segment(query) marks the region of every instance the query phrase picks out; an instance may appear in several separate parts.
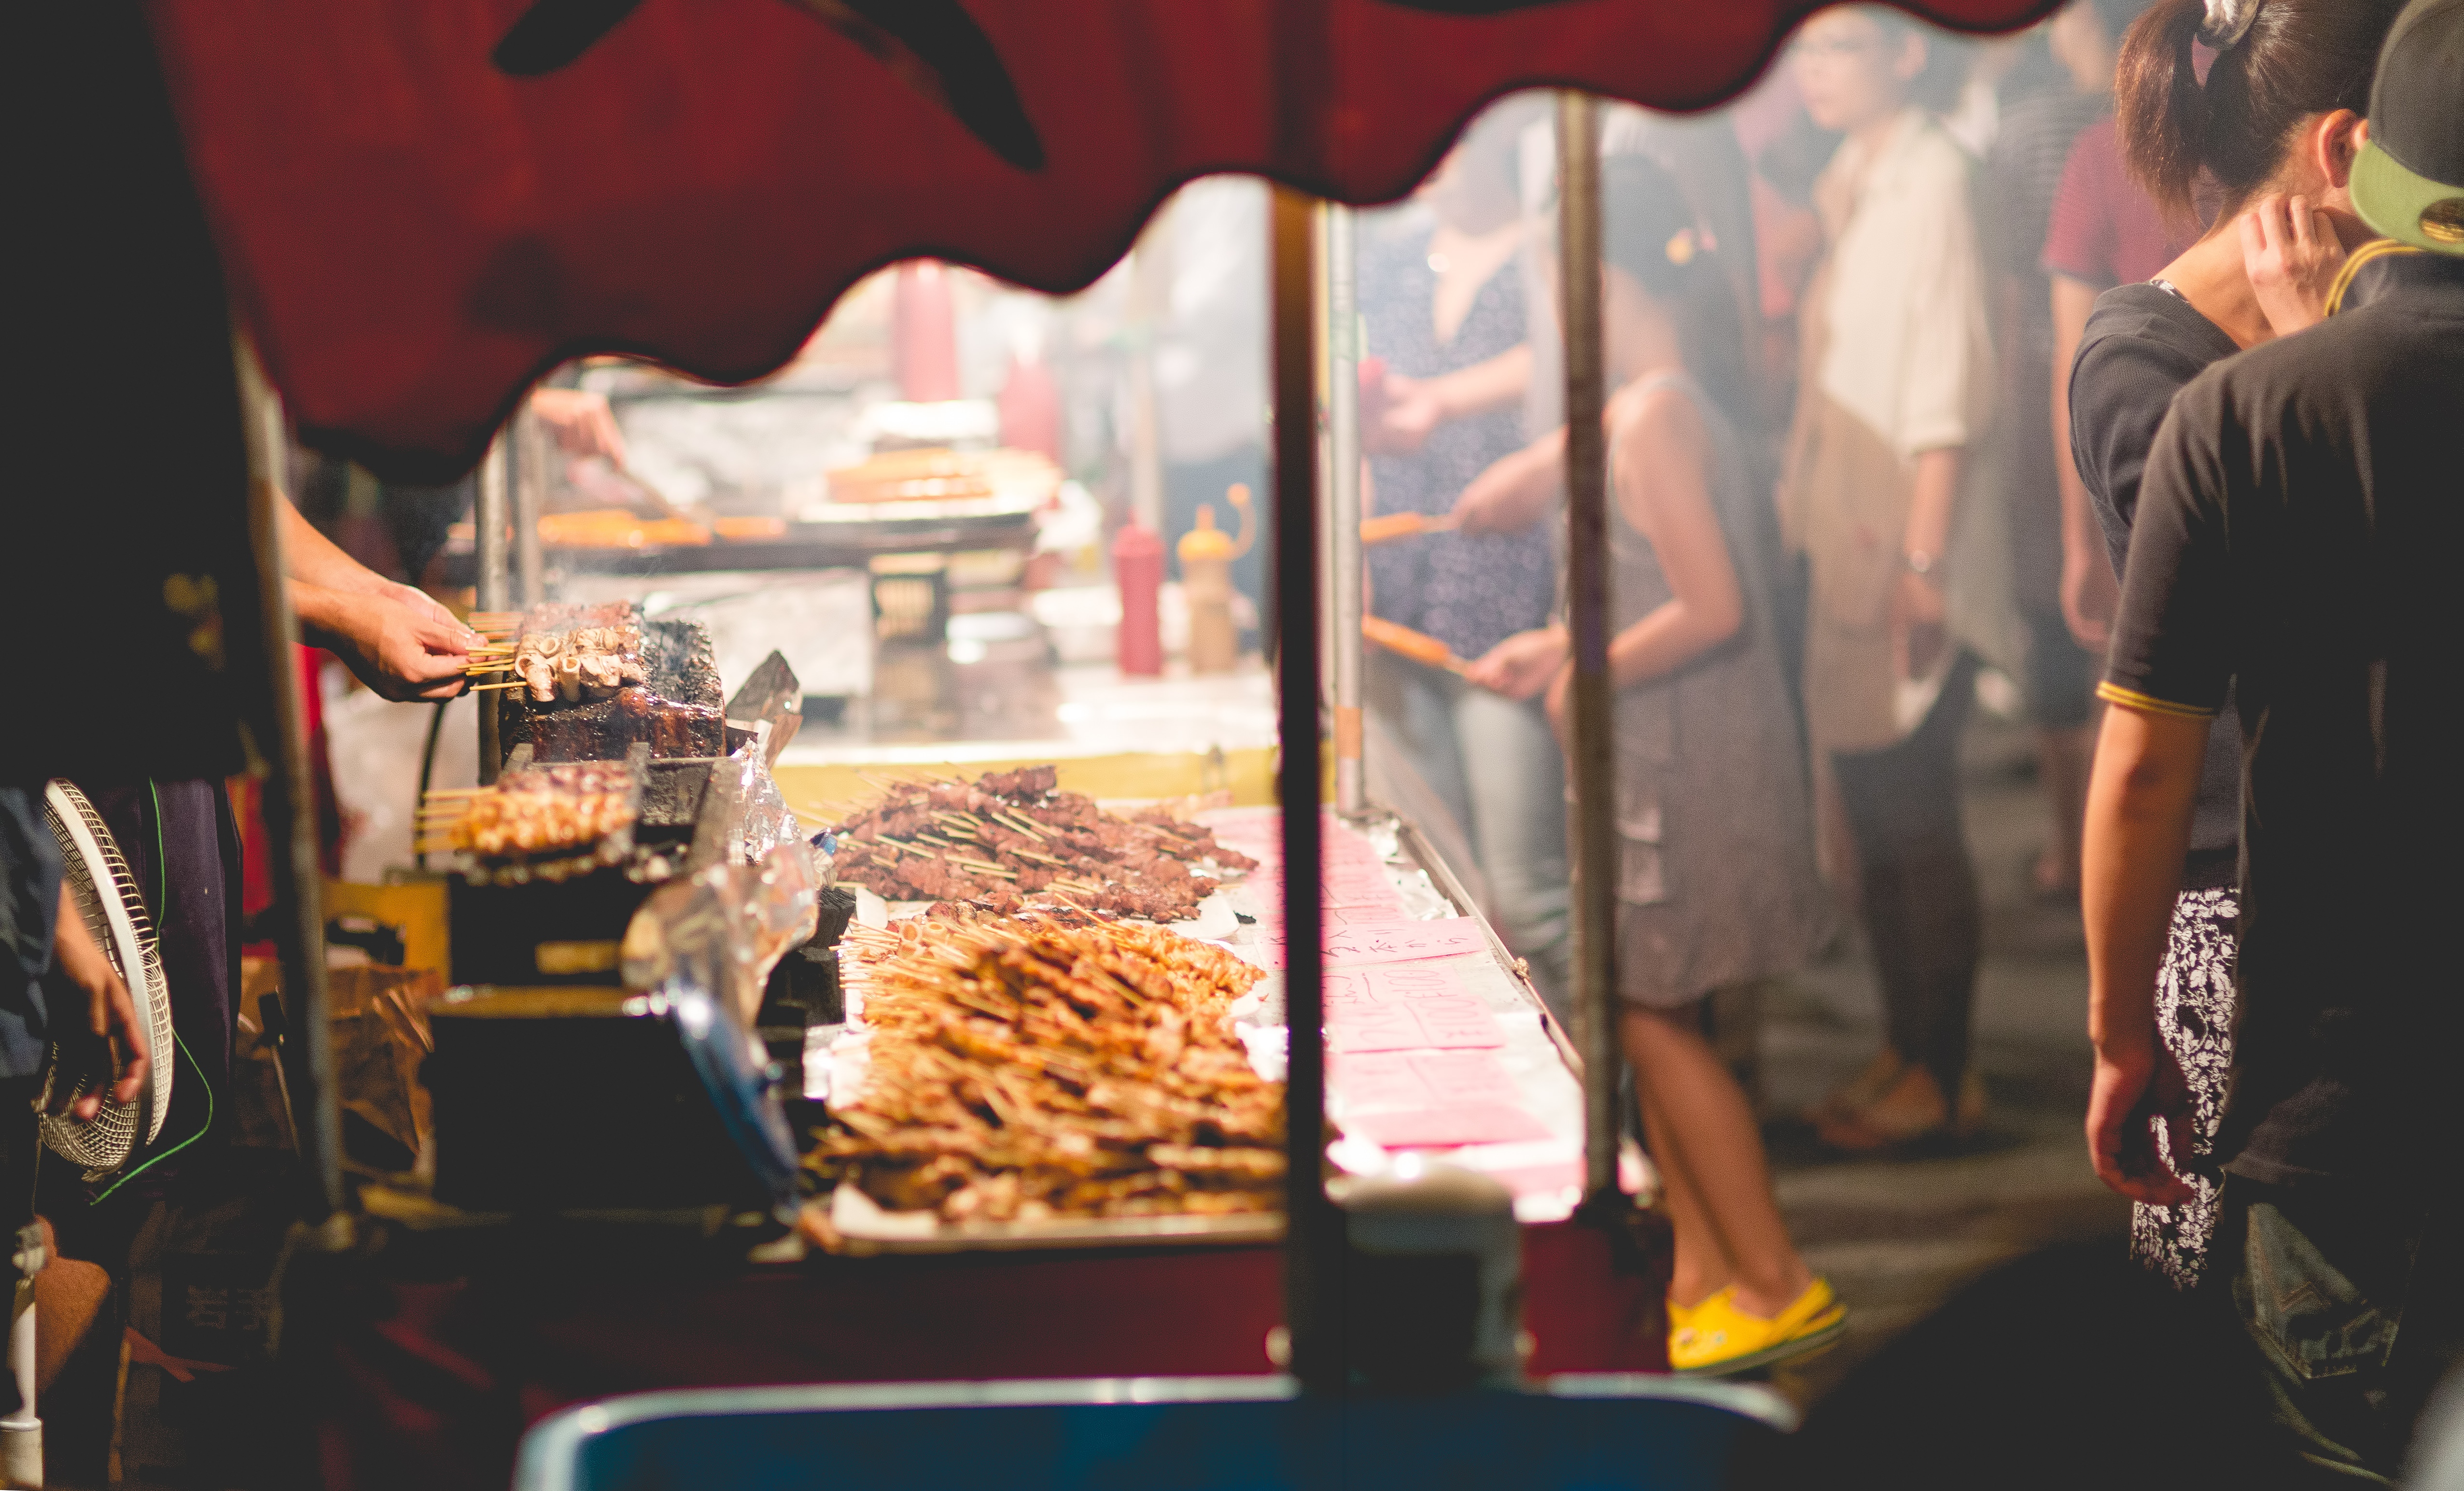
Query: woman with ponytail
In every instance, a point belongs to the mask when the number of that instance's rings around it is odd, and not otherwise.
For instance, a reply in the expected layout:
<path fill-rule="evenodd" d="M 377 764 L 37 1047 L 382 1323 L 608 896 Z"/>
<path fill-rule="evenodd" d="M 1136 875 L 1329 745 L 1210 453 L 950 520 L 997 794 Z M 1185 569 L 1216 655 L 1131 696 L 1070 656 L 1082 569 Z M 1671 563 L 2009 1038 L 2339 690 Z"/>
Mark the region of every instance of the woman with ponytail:
<path fill-rule="evenodd" d="M 2149 281 L 2118 286 L 2097 297 L 2068 376 L 2073 463 L 2103 535 L 2107 556 L 2070 554 L 2066 564 L 2123 563 L 2145 463 L 2175 393 L 2215 361 L 2314 323 L 2346 252 L 2376 236 L 2355 214 L 2347 186 L 2382 42 L 2401 9 L 2400 0 L 2158 0 L 2125 34 L 2117 69 L 2117 126 L 2125 165 L 2164 211 L 2202 235 Z M 2231 1054 L 2239 904 L 2236 887 L 2243 743 L 2231 699 L 2212 729 L 2157 998 L 2158 1026 L 2194 1098 L 2201 1147 L 2213 1139 Z M 2199 1278 L 2213 1222 L 2213 1186 L 2194 1179 L 2200 1197 L 2180 1207 L 2136 1206 L 2132 1251 L 2148 1266 L 2185 1288 Z M 2173 1156 L 2177 1169 L 2198 1170 L 2191 1156 Z"/>
<path fill-rule="evenodd" d="M 1755 1117 L 1742 1089 L 1703 1032 L 1705 998 L 1718 989 L 1786 974 L 1808 961 L 1829 929 L 1826 898 L 1815 869 L 1799 737 L 1782 677 L 1769 588 L 1776 533 L 1733 428 L 1749 394 L 1730 284 L 1674 179 L 1647 157 L 1626 154 L 1602 163 L 1604 354 L 1616 389 L 1605 410 L 1613 497 L 1610 535 L 1616 796 L 1619 1030 L 1677 1238 L 1670 1304 L 1672 1365 L 1680 1371 L 1720 1375 L 1815 1350 L 1844 1329 L 1846 1309 L 1795 1251 L 1775 1205 Z M 1471 681 L 1515 699 L 1548 695 L 1550 716 L 1562 735 L 1571 673 L 1562 625 L 1510 636 L 1470 668 Z"/>

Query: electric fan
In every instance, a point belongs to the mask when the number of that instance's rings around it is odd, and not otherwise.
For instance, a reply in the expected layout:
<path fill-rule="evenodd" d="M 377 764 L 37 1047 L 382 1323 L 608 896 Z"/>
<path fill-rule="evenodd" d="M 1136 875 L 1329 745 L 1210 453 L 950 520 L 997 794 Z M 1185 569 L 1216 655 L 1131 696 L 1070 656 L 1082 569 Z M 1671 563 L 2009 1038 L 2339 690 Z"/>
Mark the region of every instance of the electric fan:
<path fill-rule="evenodd" d="M 84 793 L 65 779 L 53 779 L 45 792 L 46 820 L 61 850 L 68 894 L 91 934 L 127 984 L 141 1026 L 147 1032 L 151 1076 L 134 1103 L 121 1105 L 106 1093 L 97 1116 L 88 1122 L 46 1112 L 40 1121 L 43 1140 L 55 1152 L 85 1169 L 89 1184 L 123 1167 L 137 1148 L 158 1138 L 168 1111 L 174 1064 L 171 1013 L 155 932 L 134 876 L 108 828 Z M 77 1096 L 111 1081 L 108 1070 L 80 1078 Z M 56 1044 L 43 1097 L 48 1109 L 58 1066 Z"/>

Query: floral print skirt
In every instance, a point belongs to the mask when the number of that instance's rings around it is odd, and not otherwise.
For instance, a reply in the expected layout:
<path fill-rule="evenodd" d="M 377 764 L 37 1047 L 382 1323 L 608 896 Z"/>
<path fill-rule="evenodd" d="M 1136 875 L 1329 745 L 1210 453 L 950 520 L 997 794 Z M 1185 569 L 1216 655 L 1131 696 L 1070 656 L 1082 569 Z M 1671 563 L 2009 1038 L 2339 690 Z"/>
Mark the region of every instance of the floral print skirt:
<path fill-rule="evenodd" d="M 2167 1160 L 2200 1193 L 2197 1199 L 2177 1207 L 2134 1206 L 2131 1243 L 2133 1257 L 2181 1290 L 2194 1286 L 2204 1269 L 2216 1217 L 2217 1188 L 2211 1180 L 2188 1173 L 2190 1162 L 2210 1157 L 2221 1112 L 2232 1054 L 2238 910 L 2237 890 L 2226 888 L 2182 891 L 2170 922 L 2167 952 L 2157 980 L 2155 1011 L 2160 1036 L 2188 1080 L 2195 1114 L 2195 1155 L 2174 1157 L 2161 1125 L 2156 1139 Z"/>

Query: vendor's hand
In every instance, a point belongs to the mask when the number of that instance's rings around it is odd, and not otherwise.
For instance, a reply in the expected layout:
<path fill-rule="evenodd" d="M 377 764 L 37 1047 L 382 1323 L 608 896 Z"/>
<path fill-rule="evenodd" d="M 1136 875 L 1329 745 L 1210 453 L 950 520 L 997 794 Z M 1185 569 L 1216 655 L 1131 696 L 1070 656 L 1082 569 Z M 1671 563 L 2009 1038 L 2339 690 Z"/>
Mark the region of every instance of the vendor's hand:
<path fill-rule="evenodd" d="M 367 687 L 388 700 L 442 700 L 462 691 L 473 634 L 423 594 L 417 603 L 391 594 L 345 594 L 295 583 L 292 590 L 309 641 L 333 650 Z"/>
<path fill-rule="evenodd" d="M 2060 606 L 2069 630 L 2081 647 L 2101 657 L 2109 649 L 2111 625 L 2118 611 L 2118 585 L 2107 559 L 2102 554 L 2070 549 L 2065 554 L 2060 584 Z"/>
<path fill-rule="evenodd" d="M 1430 383 L 1392 374 L 1385 381 L 1383 406 L 1379 418 L 1363 428 L 1363 445 L 1371 451 L 1382 454 L 1409 454 L 1417 452 L 1444 417 L 1442 406 Z"/>
<path fill-rule="evenodd" d="M 1530 700 L 1546 689 L 1564 664 L 1568 647 L 1567 634 L 1562 628 L 1547 627 L 1517 633 L 1500 642 L 1481 657 L 1467 665 L 1463 675 L 1469 682 L 1519 701 Z"/>
<path fill-rule="evenodd" d="M 2327 294 L 2346 259 L 2345 252 L 2328 217 L 2301 196 L 2269 193 L 2257 199 L 2237 220 L 2245 271 L 2260 307 L 2277 337 L 2289 336 L 2324 319 Z"/>
<path fill-rule="evenodd" d="M 436 621 L 457 637 L 466 651 L 481 639 L 442 602 L 418 587 L 386 580 L 376 593 L 405 606 L 416 615 Z"/>
<path fill-rule="evenodd" d="M 1458 531 L 1466 535 L 1523 533 L 1546 515 L 1557 492 L 1561 477 L 1562 438 L 1551 448 L 1546 438 L 1541 442 L 1500 458 L 1478 473 L 1463 490 L 1453 510 Z"/>
<path fill-rule="evenodd" d="M 1947 645 L 1947 603 L 1943 591 L 1930 577 L 1903 571 L 1892 597 L 1892 623 L 1902 654 L 1902 677 L 1915 678 L 1926 676 Z"/>
<path fill-rule="evenodd" d="M 530 411 L 552 432 L 560 448 L 572 456 L 601 455 L 620 469 L 626 465 L 626 442 L 606 398 L 601 393 L 543 386 L 533 391 L 529 403 Z"/>
<path fill-rule="evenodd" d="M 2186 1163 L 2192 1151 L 2194 1114 L 2188 1083 L 2177 1063 L 2149 1030 L 2145 1042 L 2097 1051 L 2085 1129 L 2095 1173 L 2109 1189 L 2139 1203 L 2157 1206 L 2178 1206 L 2197 1198 L 2198 1192 L 2160 1157 L 2154 1145 L 2151 1123 L 2166 1124 L 2167 1144 L 2177 1163 Z"/>
<path fill-rule="evenodd" d="M 103 1094 L 99 1080 L 117 1069 L 120 1077 L 108 1087 L 112 1100 L 122 1105 L 133 1103 L 144 1089 L 150 1068 L 149 1043 L 125 982 L 89 931 L 64 885 L 55 929 L 55 956 L 61 970 L 88 998 L 82 1012 L 61 1011 L 54 1033 L 60 1058 L 51 1085 L 51 1112 L 65 1113 L 81 1122 L 93 1120 L 100 1111 Z M 95 1087 L 71 1101 L 71 1096 L 89 1078 L 98 1079 Z"/>

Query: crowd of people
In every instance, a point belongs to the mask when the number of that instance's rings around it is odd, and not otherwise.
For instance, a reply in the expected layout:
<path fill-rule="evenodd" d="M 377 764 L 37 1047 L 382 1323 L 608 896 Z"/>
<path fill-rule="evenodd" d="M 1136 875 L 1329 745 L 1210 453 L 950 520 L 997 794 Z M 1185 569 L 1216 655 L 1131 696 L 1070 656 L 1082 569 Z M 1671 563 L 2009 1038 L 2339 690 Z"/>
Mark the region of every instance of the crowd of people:
<path fill-rule="evenodd" d="M 1887 1012 L 1882 1048 L 1806 1116 L 1834 1151 L 1874 1154 L 1975 1130 L 1988 1104 L 1969 1051 L 1982 913 L 1961 807 L 1958 746 L 1987 667 L 2020 680 L 2051 811 L 2035 889 L 2083 910 L 2095 1068 L 2086 1129 L 2096 1173 L 2135 1203 L 2131 1253 L 2234 1334 L 2286 1468 L 2385 1480 L 2464 1337 L 2457 1121 L 2439 1079 L 2464 1030 L 2440 935 L 2460 793 L 2437 743 L 2459 680 L 2436 597 L 2457 536 L 2453 422 L 2464 414 L 2464 0 L 2076 0 L 2024 37 L 1959 45 L 1892 11 L 1847 6 L 1807 20 L 1770 79 L 1732 111 L 1691 122 L 1612 110 L 1601 139 L 1619 1038 L 1676 1238 L 1669 1353 L 1679 1370 L 1733 1374 L 1820 1348 L 1843 1331 L 1848 1306 L 1796 1250 L 1774 1199 L 1757 1115 L 1714 1036 L 1719 997 L 1799 970 L 1856 929 Z M 1374 653 L 1367 693 L 1379 737 L 1469 854 L 1498 929 L 1562 1015 L 1570 972 L 1562 487 L 1550 121 L 1512 102 L 1475 123 L 1408 208 L 1369 221 L 1359 254 L 1370 510 L 1421 515 L 1428 531 L 1371 551 L 1370 609 L 1444 645 L 1455 669 Z M 36 783 L 0 784 L 0 1086 L 17 1110 L 133 1097 L 154 1061 L 127 991 L 65 897 Z M 237 940 L 229 804 L 201 781 L 151 783 L 98 798 L 121 843 L 154 846 L 141 872 L 176 970 L 178 1051 L 209 1091 L 228 1068 Z M 286 509 L 290 579 L 301 626 L 388 698 L 458 691 L 472 636 L 429 598 L 359 566 Z M 1264 459 L 1248 424 L 1165 421 L 1177 506 Z M 1183 210 L 1190 266 L 1230 234 Z M 584 445 L 605 410 L 551 408 Z M 4 1173 L 22 1175 L 32 1134 L 15 1125 Z"/>
<path fill-rule="evenodd" d="M 2458 1351 L 2456 1186 L 2435 1071 L 2459 1029 L 2433 946 L 2456 789 L 2430 758 L 2453 671 L 2431 606 L 2458 484 L 2436 441 L 2463 407 L 2463 6 L 2423 0 L 2077 0 L 2025 39 L 1969 49 L 1879 9 L 1816 14 L 1757 94 L 1704 125 L 1612 117 L 1602 165 L 1621 1035 L 1677 1239 L 1670 1352 L 1679 1370 L 1735 1372 L 1820 1348 L 1842 1328 L 1844 1306 L 1796 1253 L 1773 1203 L 1754 1111 L 1706 1034 L 1715 995 L 1803 967 L 1834 938 L 1833 906 L 1852 911 L 1884 999 L 1884 1047 L 1808 1115 L 1826 1146 L 1867 1154 L 1975 1129 L 1987 1100 L 1969 1053 L 1981 911 L 1961 814 L 1957 746 L 1986 665 L 2021 679 L 2052 816 L 2035 889 L 2083 904 L 2091 955 L 2095 1168 L 2134 1202 L 2133 1256 L 2247 1331 L 2286 1455 L 2326 1474 L 2387 1475 L 2432 1382 Z M 1370 703 L 1480 866 L 1501 931 L 1562 1013 L 1568 974 L 1562 733 L 1570 667 L 1551 542 L 1565 438 L 1542 384 L 1556 356 L 1546 192 L 1529 189 L 1536 121 L 1502 108 L 1472 128 L 1411 207 L 1371 229 L 1361 266 L 1372 510 L 1442 519 L 1451 529 L 1371 551 L 1374 613 L 1443 641 L 1463 668 L 1377 657 Z"/>

